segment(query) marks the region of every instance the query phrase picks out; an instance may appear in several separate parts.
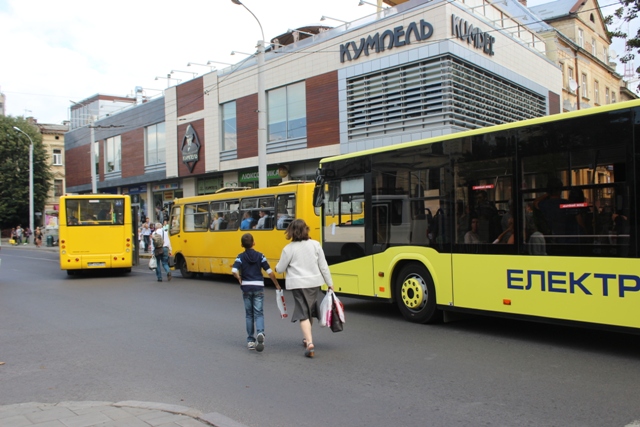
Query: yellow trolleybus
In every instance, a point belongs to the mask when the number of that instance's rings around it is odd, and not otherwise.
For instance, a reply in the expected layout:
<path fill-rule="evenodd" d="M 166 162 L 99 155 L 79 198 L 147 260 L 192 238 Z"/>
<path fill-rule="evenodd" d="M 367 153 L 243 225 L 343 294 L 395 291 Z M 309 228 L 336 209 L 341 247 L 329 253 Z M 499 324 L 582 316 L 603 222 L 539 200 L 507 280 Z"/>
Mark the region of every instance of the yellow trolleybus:
<path fill-rule="evenodd" d="M 321 161 L 316 182 L 315 206 L 322 206 L 322 244 L 330 264 L 336 291 L 344 295 L 393 301 L 408 321 L 425 323 L 438 321 L 449 311 L 465 311 L 538 320 L 575 323 L 640 331 L 640 268 L 638 240 L 640 189 L 640 101 L 633 101 L 474 130 L 328 158 Z M 352 207 L 364 210 L 359 221 L 350 221 Z"/>
<path fill-rule="evenodd" d="M 92 195 L 65 195 L 60 198 L 59 231 L 59 237 L 60 267 L 70 275 L 83 270 L 96 269 L 120 269 L 126 272 L 130 272 L 132 267 L 135 241 L 134 236 L 138 234 L 136 228 L 132 221 L 131 204 L 129 195 L 90 194 Z"/>
<path fill-rule="evenodd" d="M 285 182 L 278 186 L 259 189 L 223 189 L 214 194 L 189 197 L 176 200 L 172 207 L 170 223 L 170 238 L 176 266 L 183 277 L 188 278 L 200 273 L 231 274 L 231 268 L 238 253 L 243 251 L 240 240 L 242 235 L 248 232 L 252 233 L 256 242 L 256 249 L 264 254 L 274 268 L 287 241 L 284 232 L 293 219 L 302 218 L 309 224 L 311 238 L 319 239 L 320 230 L 319 209 L 314 209 L 312 201 L 314 183 Z"/>

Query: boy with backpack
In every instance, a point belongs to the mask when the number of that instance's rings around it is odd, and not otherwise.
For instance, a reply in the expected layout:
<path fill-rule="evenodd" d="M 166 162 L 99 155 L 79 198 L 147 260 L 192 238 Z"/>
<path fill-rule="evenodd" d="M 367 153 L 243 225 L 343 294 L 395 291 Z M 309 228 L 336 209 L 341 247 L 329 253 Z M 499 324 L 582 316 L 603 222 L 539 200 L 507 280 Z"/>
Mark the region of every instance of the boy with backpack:
<path fill-rule="evenodd" d="M 162 282 L 162 267 L 167 274 L 168 281 L 171 281 L 172 277 L 170 268 L 168 264 L 168 258 L 172 251 L 170 241 L 167 232 L 163 229 L 162 224 L 158 223 L 155 225 L 155 229 L 151 237 L 152 242 L 154 249 L 154 255 L 156 258 L 157 263 L 156 272 L 158 282 Z"/>
<path fill-rule="evenodd" d="M 265 256 L 261 253 L 254 250 L 255 243 L 253 237 L 250 233 L 246 233 L 241 238 L 241 243 L 245 250 L 237 256 L 232 268 L 232 273 L 239 282 L 242 290 L 245 309 L 247 340 L 247 346 L 248 350 L 256 350 L 260 352 L 264 350 L 264 343 L 265 339 L 264 328 L 263 299 L 264 301 L 264 280 L 261 269 L 265 270 L 278 290 L 281 289 L 275 275 L 271 269 Z M 253 336 L 257 328 L 257 339 Z"/>

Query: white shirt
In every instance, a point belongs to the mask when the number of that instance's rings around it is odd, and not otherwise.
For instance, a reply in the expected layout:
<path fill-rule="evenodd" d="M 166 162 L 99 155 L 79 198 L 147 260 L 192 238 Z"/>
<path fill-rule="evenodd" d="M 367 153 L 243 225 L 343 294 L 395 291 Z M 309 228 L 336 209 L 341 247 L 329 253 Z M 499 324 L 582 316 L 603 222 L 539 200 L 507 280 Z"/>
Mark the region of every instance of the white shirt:
<path fill-rule="evenodd" d="M 275 268 L 278 273 L 287 273 L 286 277 L 287 289 L 313 288 L 326 284 L 331 287 L 333 286 L 332 279 L 321 245 L 316 241 L 310 239 L 303 241 L 289 243 L 283 250 L 281 257 Z"/>
<path fill-rule="evenodd" d="M 168 233 L 161 228 L 154 231 L 154 234 L 157 234 L 163 237 L 163 247 L 167 247 L 169 251 L 169 253 L 172 253 L 172 249 Z"/>

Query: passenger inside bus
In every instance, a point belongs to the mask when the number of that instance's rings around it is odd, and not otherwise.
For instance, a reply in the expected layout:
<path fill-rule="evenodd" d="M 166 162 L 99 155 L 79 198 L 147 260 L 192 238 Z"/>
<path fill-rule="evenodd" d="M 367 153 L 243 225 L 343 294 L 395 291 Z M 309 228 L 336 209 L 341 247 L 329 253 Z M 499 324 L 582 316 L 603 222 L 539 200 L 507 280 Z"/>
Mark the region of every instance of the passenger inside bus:
<path fill-rule="evenodd" d="M 471 228 L 464 236 L 464 244 L 477 244 L 482 243 L 480 236 L 478 233 L 478 224 L 479 222 L 477 218 L 471 218 Z"/>

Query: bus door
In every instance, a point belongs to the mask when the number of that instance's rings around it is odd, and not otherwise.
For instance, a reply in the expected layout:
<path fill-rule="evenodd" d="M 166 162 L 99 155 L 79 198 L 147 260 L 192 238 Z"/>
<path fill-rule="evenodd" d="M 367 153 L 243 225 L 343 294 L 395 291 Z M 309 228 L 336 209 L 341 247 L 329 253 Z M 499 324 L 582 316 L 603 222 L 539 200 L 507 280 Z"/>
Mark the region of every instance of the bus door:
<path fill-rule="evenodd" d="M 373 287 L 370 279 L 372 272 L 372 262 L 371 257 L 365 256 L 365 235 L 366 231 L 365 222 L 364 183 L 363 176 L 327 182 L 328 190 L 325 195 L 323 226 L 323 247 L 326 257 L 331 269 L 335 290 L 342 293 L 364 295 L 371 295 Z"/>
<path fill-rule="evenodd" d="M 135 243 L 132 245 L 134 250 L 133 254 L 132 265 L 139 265 L 140 242 L 139 235 L 138 224 L 139 224 L 137 220 L 139 212 L 139 206 L 131 206 L 131 214 L 132 222 L 131 220 L 132 232 L 132 241 Z"/>

